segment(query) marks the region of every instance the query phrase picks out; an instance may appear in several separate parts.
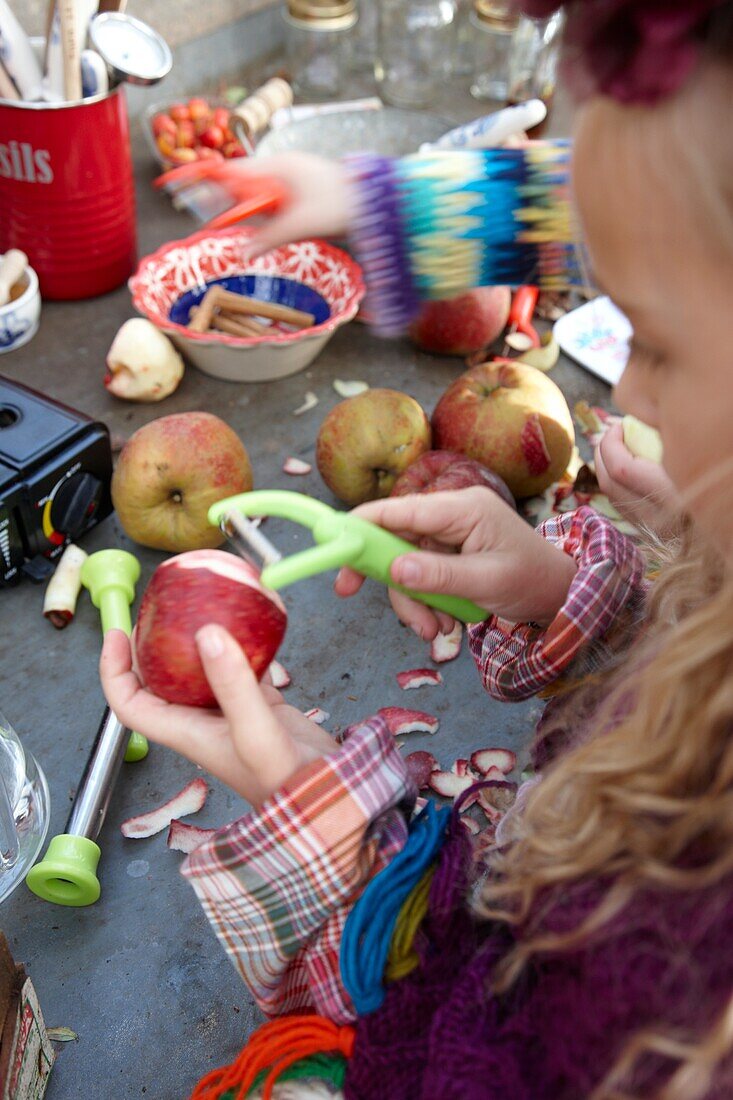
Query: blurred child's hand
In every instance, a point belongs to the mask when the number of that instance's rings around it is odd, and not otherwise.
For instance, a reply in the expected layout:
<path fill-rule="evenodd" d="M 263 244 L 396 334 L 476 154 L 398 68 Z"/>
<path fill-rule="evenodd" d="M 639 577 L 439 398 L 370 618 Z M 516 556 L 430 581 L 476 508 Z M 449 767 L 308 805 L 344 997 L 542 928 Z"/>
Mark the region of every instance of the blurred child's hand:
<path fill-rule="evenodd" d="M 549 624 L 565 601 L 576 568 L 573 560 L 543 538 L 491 490 L 481 487 L 394 498 L 362 504 L 354 513 L 428 549 L 398 557 L 391 566 L 392 580 L 414 590 L 460 595 L 501 616 L 515 622 L 528 621 Z M 451 618 L 390 589 L 390 599 L 397 616 L 427 641 L 451 627 Z M 360 588 L 364 578 L 350 569 L 342 569 L 336 579 L 335 590 L 341 596 L 351 596 Z"/>
<path fill-rule="evenodd" d="M 257 808 L 303 765 L 337 749 L 329 734 L 282 700 L 280 693 L 269 684 L 258 683 L 239 645 L 222 627 L 210 625 L 199 631 L 196 639 L 204 670 L 221 709 L 216 711 L 170 704 L 144 689 L 132 668 L 130 641 L 123 632 L 114 630 L 106 634 L 100 664 L 102 684 L 108 703 L 122 723 L 155 741 L 175 750 L 217 777 Z"/>
<path fill-rule="evenodd" d="M 632 523 L 645 526 L 660 535 L 669 533 L 675 524 L 678 511 L 676 494 L 672 483 L 661 466 L 653 462 L 635 457 L 624 444 L 622 423 L 617 423 L 607 430 L 595 451 L 595 469 L 601 491 L 606 494 L 619 513 Z"/>
<path fill-rule="evenodd" d="M 284 244 L 315 236 L 331 237 L 346 235 L 351 219 L 350 193 L 344 168 L 339 162 L 309 154 L 295 152 L 264 158 L 239 158 L 236 162 L 237 169 L 252 176 L 270 176 L 282 181 L 292 197 L 283 211 L 269 219 L 258 229 L 250 247 L 249 258 Z"/>

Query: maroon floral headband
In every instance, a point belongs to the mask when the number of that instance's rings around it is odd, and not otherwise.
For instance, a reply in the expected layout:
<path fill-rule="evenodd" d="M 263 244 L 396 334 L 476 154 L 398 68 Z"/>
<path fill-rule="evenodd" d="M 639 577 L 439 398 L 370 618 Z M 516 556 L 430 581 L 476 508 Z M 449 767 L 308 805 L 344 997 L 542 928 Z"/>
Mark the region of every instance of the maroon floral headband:
<path fill-rule="evenodd" d="M 720 0 L 576 0 L 566 5 L 568 22 L 565 35 L 567 63 L 582 85 L 591 85 L 594 90 L 625 103 L 652 103 L 673 93 L 682 85 L 697 61 L 711 16 L 719 9 L 729 5 Z M 554 0 L 517 0 L 517 5 L 527 16 L 547 17 L 563 5 Z"/>

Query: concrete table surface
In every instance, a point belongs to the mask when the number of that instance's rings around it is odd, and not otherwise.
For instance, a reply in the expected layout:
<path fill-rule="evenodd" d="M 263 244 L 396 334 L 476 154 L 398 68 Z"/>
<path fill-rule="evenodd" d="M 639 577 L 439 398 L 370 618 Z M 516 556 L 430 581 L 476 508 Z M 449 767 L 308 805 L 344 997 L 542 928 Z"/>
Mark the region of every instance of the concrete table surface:
<path fill-rule="evenodd" d="M 37 899 L 22 884 L 1 908 L 0 922 L 16 958 L 28 964 L 48 1026 L 66 1026 L 78 1033 L 79 1041 L 59 1047 L 47 1099 L 181 1100 L 204 1072 L 233 1058 L 261 1018 L 248 992 L 218 944 L 192 892 L 177 871 L 183 856 L 167 850 L 164 833 L 145 840 L 125 840 L 118 827 L 124 819 L 165 800 L 198 773 L 194 765 L 154 745 L 145 762 L 124 766 L 100 840 L 101 901 L 87 909 L 55 907 Z M 461 360 L 428 357 L 405 341 L 383 342 L 358 323 L 341 330 L 308 372 L 279 382 L 245 386 L 213 380 L 189 366 L 178 392 L 160 405 L 131 405 L 111 398 L 102 384 L 106 352 L 119 325 L 133 313 L 125 288 L 94 301 L 44 304 L 40 333 L 27 347 L 0 359 L 0 372 L 106 422 L 112 432 L 126 436 L 155 417 L 200 408 L 221 416 L 237 431 L 250 452 L 257 486 L 293 488 L 331 500 L 316 471 L 298 481 L 281 473 L 282 460 L 290 454 L 313 461 L 316 432 L 326 412 L 339 400 L 331 385 L 335 376 L 411 392 L 429 412 L 446 386 L 464 369 Z M 401 693 L 394 673 L 426 663 L 426 646 L 400 625 L 389 610 L 384 590 L 371 582 L 357 598 L 342 603 L 331 592 L 332 576 L 321 576 L 285 592 L 291 622 L 280 656 L 294 677 L 286 698 L 301 709 L 318 705 L 331 712 L 331 728 L 342 727 L 388 703 L 413 706 L 440 715 L 441 727 L 436 737 L 409 737 L 404 751 L 429 747 L 445 765 L 479 747 L 504 745 L 524 750 L 540 708 L 539 703 L 501 705 L 485 696 L 465 646 L 459 661 L 443 666 L 445 685 Z M 42 589 L 26 582 L 2 593 L 0 706 L 47 773 L 52 799 L 51 837 L 61 831 L 104 705 L 96 669 L 101 637 L 98 615 L 85 596 L 69 629 L 56 633 L 41 616 Z M 193 231 L 191 221 L 148 187 L 153 167 L 142 159 L 138 165 L 139 254 Z M 86 551 L 115 546 L 134 551 L 143 563 L 139 593 L 163 555 L 131 544 L 113 515 L 82 540 Z M 581 397 L 603 404 L 610 400 L 609 388 L 566 361 L 552 372 L 571 404 Z M 191 821 L 200 826 L 218 826 L 240 815 L 244 804 L 214 780 L 206 808 Z M 307 535 L 293 525 L 269 520 L 266 532 L 286 554 L 306 544 Z M 309 389 L 318 394 L 320 405 L 302 417 L 291 415 Z M 477 109 L 465 96 L 453 114 L 465 118 Z"/>

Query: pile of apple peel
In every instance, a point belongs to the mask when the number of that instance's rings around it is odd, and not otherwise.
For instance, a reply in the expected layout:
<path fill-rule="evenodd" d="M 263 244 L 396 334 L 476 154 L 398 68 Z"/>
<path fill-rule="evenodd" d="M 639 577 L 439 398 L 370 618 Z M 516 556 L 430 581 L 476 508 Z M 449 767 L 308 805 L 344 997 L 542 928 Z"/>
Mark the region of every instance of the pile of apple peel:
<path fill-rule="evenodd" d="M 154 809 L 128 819 L 121 824 L 121 832 L 127 839 L 141 839 L 150 837 L 168 828 L 167 844 L 170 849 L 189 853 L 198 845 L 212 836 L 215 830 L 198 828 L 182 821 L 181 818 L 197 813 L 204 807 L 209 793 L 206 781 L 200 776 L 191 781 L 173 797 Z"/>
<path fill-rule="evenodd" d="M 510 750 L 502 748 L 477 749 L 469 758 L 457 758 L 448 771 L 442 770 L 435 756 L 428 751 L 419 750 L 406 755 L 405 762 L 409 773 L 419 791 L 430 790 L 441 797 L 451 799 L 462 816 L 474 805 L 482 812 L 493 837 L 493 830 L 513 803 L 517 793 L 517 784 L 506 777 L 516 768 L 516 754 Z M 484 831 L 474 819 L 463 816 L 461 821 L 474 836 Z"/>

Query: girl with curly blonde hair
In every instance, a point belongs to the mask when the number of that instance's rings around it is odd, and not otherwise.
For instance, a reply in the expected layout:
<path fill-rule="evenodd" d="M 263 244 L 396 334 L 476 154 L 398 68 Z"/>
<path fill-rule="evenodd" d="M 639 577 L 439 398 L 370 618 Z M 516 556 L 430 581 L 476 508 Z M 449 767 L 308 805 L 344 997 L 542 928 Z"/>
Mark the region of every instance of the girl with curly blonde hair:
<path fill-rule="evenodd" d="M 405 977 L 368 989 L 349 978 L 349 923 L 364 899 L 411 843 L 405 810 L 415 794 L 389 731 L 379 716 L 358 725 L 339 746 L 286 705 L 272 687 L 257 685 L 238 647 L 218 626 L 205 627 L 197 637 L 201 658 L 222 710 L 219 717 L 163 705 L 139 686 L 122 636 L 108 637 L 101 667 L 108 701 L 125 723 L 189 756 L 238 790 L 255 808 L 194 851 L 183 866 L 226 949 L 268 1015 L 318 1013 L 340 1027 L 331 1046 L 350 1056 L 339 1081 L 313 1068 L 291 1095 L 327 1095 L 336 1090 L 351 1098 L 510 1100 L 722 1100 L 733 1096 L 733 349 L 731 330 L 733 274 L 733 6 L 730 2 L 581 0 L 568 6 L 567 66 L 582 99 L 573 140 L 574 192 L 595 277 L 633 322 L 630 360 L 615 395 L 620 407 L 659 429 L 664 447 L 663 472 L 628 453 L 618 427 L 606 433 L 595 459 L 601 486 L 619 505 L 654 526 L 663 508 L 666 534 L 653 549 L 662 566 L 651 585 L 638 547 L 588 508 L 549 520 L 535 532 L 488 489 L 374 501 L 361 514 L 385 526 L 460 552 L 407 554 L 393 563 L 393 580 L 415 589 L 460 593 L 494 612 L 470 631 L 471 648 L 488 692 L 506 701 L 531 696 L 560 677 L 579 683 L 548 706 L 535 747 L 538 778 L 523 787 L 480 871 L 471 860 L 466 834 L 452 823 L 429 872 L 425 915 L 414 943 L 416 963 Z M 297 196 L 292 208 L 262 231 L 262 248 L 284 237 L 344 229 L 355 207 L 354 182 L 344 169 L 309 159 L 274 163 Z M 447 625 L 422 605 L 395 595 L 394 609 L 425 638 Z M 361 579 L 344 572 L 336 582 L 340 595 L 353 595 Z M 525 0 L 531 14 L 548 14 L 557 4 Z M 221 1074 L 196 1095 L 221 1096 Z"/>

